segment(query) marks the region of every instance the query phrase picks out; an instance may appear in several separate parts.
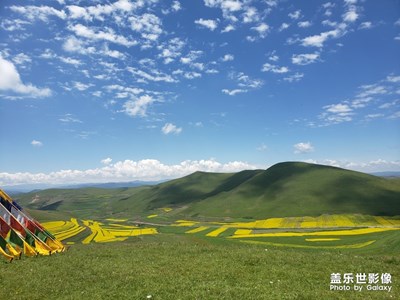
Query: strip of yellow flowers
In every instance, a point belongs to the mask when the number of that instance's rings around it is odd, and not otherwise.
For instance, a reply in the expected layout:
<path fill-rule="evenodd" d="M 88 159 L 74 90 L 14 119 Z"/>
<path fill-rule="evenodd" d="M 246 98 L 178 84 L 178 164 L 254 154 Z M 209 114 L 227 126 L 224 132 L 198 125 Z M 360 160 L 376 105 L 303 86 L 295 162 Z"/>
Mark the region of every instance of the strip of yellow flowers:
<path fill-rule="evenodd" d="M 301 248 L 318 249 L 356 249 L 365 247 L 370 245 L 377 241 L 373 240 L 362 243 L 353 244 L 347 245 L 327 246 L 312 246 L 308 245 L 290 244 L 285 244 L 268 242 L 256 241 L 249 241 L 243 240 L 239 242 L 241 242 L 251 244 L 270 246 L 285 247 Z"/>
<path fill-rule="evenodd" d="M 344 230 L 323 231 L 311 232 L 288 232 L 266 233 L 251 233 L 251 231 L 246 233 L 244 229 L 239 229 L 235 232 L 234 236 L 228 238 L 243 238 L 266 237 L 288 237 L 311 236 L 332 236 L 355 235 L 361 235 L 365 234 L 381 232 L 393 230 L 400 230 L 400 228 L 362 228 L 364 229 Z"/>
<path fill-rule="evenodd" d="M 45 228 L 49 230 L 60 240 L 65 240 L 76 236 L 87 228 L 91 229 L 91 234 L 81 241 L 83 244 L 87 244 L 91 242 L 107 242 L 122 241 L 133 236 L 157 234 L 156 228 L 139 228 L 135 226 L 116 224 L 109 224 L 107 227 L 103 224 L 99 222 L 91 220 L 81 220 L 83 226 L 79 224 L 78 219 L 73 218 L 69 221 L 57 221 L 42 223 Z M 116 219 L 112 220 L 116 222 Z"/>

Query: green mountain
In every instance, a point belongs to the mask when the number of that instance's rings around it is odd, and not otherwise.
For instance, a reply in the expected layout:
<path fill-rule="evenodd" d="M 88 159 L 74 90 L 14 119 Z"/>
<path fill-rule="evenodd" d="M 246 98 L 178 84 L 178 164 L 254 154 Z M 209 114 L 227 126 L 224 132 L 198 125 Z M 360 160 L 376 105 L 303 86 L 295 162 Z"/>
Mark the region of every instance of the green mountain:
<path fill-rule="evenodd" d="M 91 188 L 72 190 L 47 190 L 32 194 L 26 194 L 18 197 L 22 204 L 34 209 L 74 213 L 83 217 L 100 217 L 117 215 L 124 216 L 143 216 L 164 207 L 174 208 L 170 215 L 177 217 L 211 217 L 256 218 L 300 216 L 317 216 L 323 214 L 350 214 L 355 213 L 373 215 L 400 215 L 400 181 L 396 179 L 388 179 L 328 166 L 295 162 L 278 163 L 266 170 L 251 170 L 234 173 L 214 173 L 196 172 L 185 177 L 153 186 L 144 186 L 136 188 L 102 189 Z"/>

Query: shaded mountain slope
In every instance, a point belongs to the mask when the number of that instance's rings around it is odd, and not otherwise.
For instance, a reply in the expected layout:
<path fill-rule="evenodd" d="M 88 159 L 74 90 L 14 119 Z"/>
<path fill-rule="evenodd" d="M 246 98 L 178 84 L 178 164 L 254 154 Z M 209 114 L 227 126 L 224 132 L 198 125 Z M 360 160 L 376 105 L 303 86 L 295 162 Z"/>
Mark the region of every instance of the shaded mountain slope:
<path fill-rule="evenodd" d="M 171 214 L 181 217 L 195 217 L 200 216 L 211 217 L 254 218 L 302 216 L 315 216 L 323 214 L 339 214 L 400 215 L 400 187 L 397 181 L 333 167 L 297 162 L 278 163 L 266 170 L 249 170 L 236 173 L 214 173 L 196 172 L 185 177 L 156 185 L 135 188 L 101 189 L 91 188 L 71 190 L 49 190 L 38 192 L 36 201 L 32 201 L 34 194 L 21 195 L 20 200 L 33 209 L 79 212 L 79 215 L 90 216 L 106 216 L 116 214 L 131 216 L 142 216 L 159 208 L 167 207 L 176 208 Z"/>

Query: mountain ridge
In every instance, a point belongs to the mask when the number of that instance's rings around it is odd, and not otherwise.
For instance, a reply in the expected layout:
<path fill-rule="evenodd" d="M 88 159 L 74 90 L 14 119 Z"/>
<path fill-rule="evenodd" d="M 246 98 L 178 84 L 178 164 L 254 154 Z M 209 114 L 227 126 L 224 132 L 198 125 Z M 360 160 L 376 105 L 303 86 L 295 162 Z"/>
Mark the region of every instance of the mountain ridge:
<path fill-rule="evenodd" d="M 57 211 L 75 211 L 90 216 L 90 214 L 101 215 L 113 214 L 141 216 L 155 212 L 164 207 L 174 208 L 169 216 L 184 217 L 214 217 L 251 218 L 305 216 L 315 216 L 325 214 L 338 214 L 355 213 L 373 215 L 400 215 L 400 186 L 397 180 L 378 177 L 371 175 L 329 166 L 297 162 L 284 162 L 272 166 L 266 170 L 247 170 L 236 173 L 218 173 L 196 172 L 189 175 L 152 186 L 142 186 L 134 188 L 105 189 L 89 188 L 74 190 L 47 190 L 36 193 L 41 200 L 32 203 L 33 194 L 20 195 L 21 201 L 30 208 L 39 209 L 55 207 Z"/>

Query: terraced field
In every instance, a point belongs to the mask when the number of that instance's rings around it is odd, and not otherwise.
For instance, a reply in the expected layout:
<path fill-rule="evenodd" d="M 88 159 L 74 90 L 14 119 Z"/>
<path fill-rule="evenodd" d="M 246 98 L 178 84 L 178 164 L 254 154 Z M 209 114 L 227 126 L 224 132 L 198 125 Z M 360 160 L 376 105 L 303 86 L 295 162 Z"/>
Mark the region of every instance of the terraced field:
<path fill-rule="evenodd" d="M 273 218 L 244 222 L 224 222 L 189 220 L 178 220 L 174 222 L 164 223 L 162 218 L 157 215 L 149 215 L 153 225 L 135 224 L 127 219 L 106 219 L 101 221 L 91 220 L 79 220 L 72 218 L 68 221 L 55 221 L 43 223 L 46 228 L 55 234 L 57 238 L 68 244 L 82 243 L 83 244 L 125 241 L 129 238 L 145 235 L 154 235 L 161 233 L 186 234 L 204 238 L 218 238 L 250 244 L 278 247 L 328 249 L 357 249 L 364 248 L 368 249 L 381 244 L 381 239 L 393 233 L 393 237 L 398 237 L 400 230 L 400 218 L 391 217 L 356 215 L 325 215 L 317 217 L 299 217 Z M 397 251 L 395 246 L 391 251 Z"/>
<path fill-rule="evenodd" d="M 101 243 L 123 241 L 130 237 L 144 235 L 150 235 L 158 233 L 156 228 L 146 228 L 124 224 L 127 220 L 107 219 L 107 223 L 100 222 L 92 220 L 78 220 L 72 217 L 70 221 L 57 221 L 47 222 L 42 224 L 45 228 L 52 232 L 60 241 L 64 241 L 68 244 L 73 244 L 77 241 L 86 244 L 93 242 Z"/>

